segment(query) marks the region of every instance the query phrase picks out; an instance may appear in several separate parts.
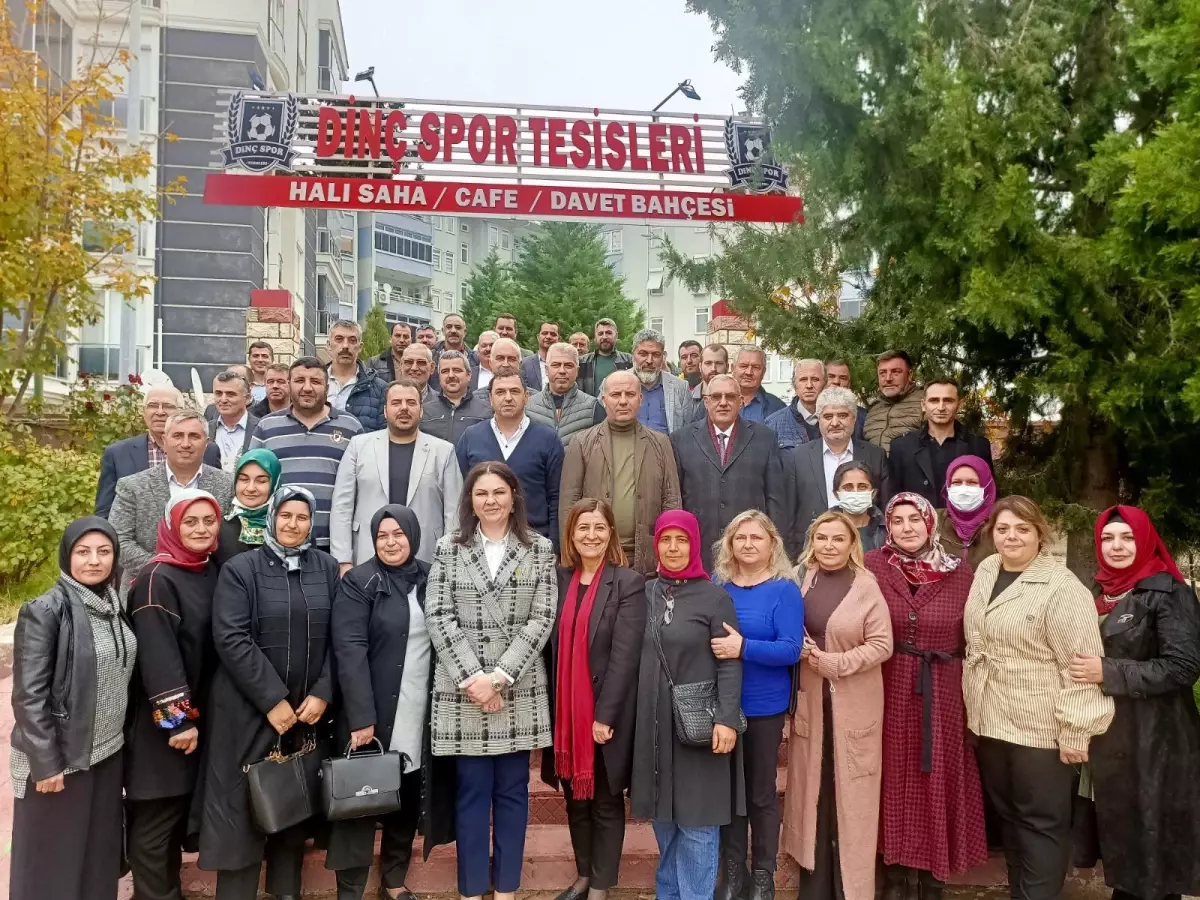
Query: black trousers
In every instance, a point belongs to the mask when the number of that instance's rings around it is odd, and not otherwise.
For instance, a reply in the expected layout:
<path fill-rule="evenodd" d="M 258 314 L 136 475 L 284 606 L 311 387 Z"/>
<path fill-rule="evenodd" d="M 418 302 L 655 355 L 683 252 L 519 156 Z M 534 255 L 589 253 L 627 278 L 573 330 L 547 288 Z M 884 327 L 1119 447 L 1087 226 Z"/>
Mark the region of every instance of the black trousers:
<path fill-rule="evenodd" d="M 1061 895 L 1069 865 L 1071 842 L 1072 792 L 1075 774 L 1073 767 L 1060 762 L 1059 750 L 1026 747 L 994 739 L 980 738 L 976 752 L 983 788 L 1000 818 L 1011 896 L 1015 900 L 1055 900 Z"/>
<path fill-rule="evenodd" d="M 590 879 L 589 887 L 598 890 L 608 890 L 617 884 L 625 831 L 625 804 L 623 791 L 614 795 L 611 791 L 600 745 L 595 748 L 594 790 L 592 799 L 574 799 L 569 781 L 564 780 L 563 784 L 570 835 L 579 877 Z M 554 752 L 549 748 L 542 752 Z"/>
<path fill-rule="evenodd" d="M 266 838 L 264 856 L 267 865 L 266 892 L 274 896 L 287 895 L 301 896 L 301 872 L 306 841 L 311 822 L 304 822 Z M 261 862 L 241 869 L 218 871 L 216 895 L 217 900 L 257 900 Z"/>
<path fill-rule="evenodd" d="M 330 841 L 325 867 L 336 870 L 338 900 L 362 900 L 367 884 L 374 850 L 374 838 L 377 824 L 381 826 L 380 853 L 381 884 L 388 889 L 404 888 L 412 856 L 412 849 L 421 814 L 422 771 L 418 770 L 403 774 L 401 781 L 401 810 L 379 818 L 358 819 L 331 823 Z"/>
<path fill-rule="evenodd" d="M 750 850 L 753 869 L 775 872 L 777 863 L 780 823 L 780 811 L 776 780 L 779 749 L 786 712 L 771 716 L 747 717 L 748 729 L 742 737 L 744 774 L 746 789 L 747 816 L 733 816 L 733 822 L 721 827 L 721 851 L 723 859 L 744 862 Z"/>
<path fill-rule="evenodd" d="M 126 847 L 137 900 L 182 900 L 180 873 L 183 842 L 186 838 L 189 811 L 192 798 L 190 794 L 177 797 L 125 802 Z"/>
<path fill-rule="evenodd" d="M 10 900 L 48 900 L 60 898 L 75 900 L 115 900 L 120 876 L 123 830 L 122 789 L 122 755 L 119 751 L 88 770 L 65 775 L 63 791 L 51 794 L 37 793 L 32 778 L 26 783 L 24 798 L 14 800 L 10 872 Z"/>
<path fill-rule="evenodd" d="M 801 868 L 799 874 L 799 895 L 806 900 L 845 900 L 840 863 L 836 801 L 836 775 L 835 771 L 832 706 L 828 681 L 823 684 L 823 742 L 815 840 L 814 867 L 811 872 Z"/>

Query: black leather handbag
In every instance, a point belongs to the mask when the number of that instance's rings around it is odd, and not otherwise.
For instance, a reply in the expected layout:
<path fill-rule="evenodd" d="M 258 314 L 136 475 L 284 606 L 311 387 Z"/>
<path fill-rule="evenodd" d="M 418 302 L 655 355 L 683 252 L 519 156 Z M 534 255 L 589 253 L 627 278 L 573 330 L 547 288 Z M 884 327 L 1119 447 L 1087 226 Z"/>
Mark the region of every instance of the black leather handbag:
<path fill-rule="evenodd" d="M 312 817 L 318 810 L 317 797 L 321 763 L 315 736 L 310 736 L 295 753 L 283 754 L 280 741 L 266 758 L 244 767 L 248 782 L 253 816 L 258 829 L 268 835 L 275 834 Z"/>
<path fill-rule="evenodd" d="M 327 820 L 334 821 L 384 815 L 398 811 L 401 807 L 400 786 L 405 754 L 385 750 L 377 738 L 372 741 L 379 748 L 377 753 L 355 754 L 348 745 L 344 757 L 324 759 L 320 769 L 322 810 Z"/>

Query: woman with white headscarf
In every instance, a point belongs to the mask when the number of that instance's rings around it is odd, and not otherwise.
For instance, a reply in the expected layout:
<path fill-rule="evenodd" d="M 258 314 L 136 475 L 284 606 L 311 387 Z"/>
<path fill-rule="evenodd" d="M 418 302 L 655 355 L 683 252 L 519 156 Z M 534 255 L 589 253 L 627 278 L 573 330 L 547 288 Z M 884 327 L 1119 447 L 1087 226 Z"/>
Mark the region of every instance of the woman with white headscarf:
<path fill-rule="evenodd" d="M 260 865 L 267 859 L 267 892 L 276 896 L 301 895 L 300 876 L 307 822 L 265 837 L 254 823 L 245 766 L 261 760 L 277 747 L 287 755 L 315 736 L 315 727 L 324 717 L 334 689 L 330 645 L 331 608 L 338 578 L 338 566 L 334 558 L 310 544 L 316 502 L 310 492 L 295 485 L 278 488 L 270 504 L 263 545 L 230 560 L 221 570 L 214 603 L 213 634 L 219 664 L 212 691 L 210 728 L 221 737 L 208 755 L 200 835 L 200 868 L 217 871 L 218 900 L 253 900 L 257 895 Z"/>

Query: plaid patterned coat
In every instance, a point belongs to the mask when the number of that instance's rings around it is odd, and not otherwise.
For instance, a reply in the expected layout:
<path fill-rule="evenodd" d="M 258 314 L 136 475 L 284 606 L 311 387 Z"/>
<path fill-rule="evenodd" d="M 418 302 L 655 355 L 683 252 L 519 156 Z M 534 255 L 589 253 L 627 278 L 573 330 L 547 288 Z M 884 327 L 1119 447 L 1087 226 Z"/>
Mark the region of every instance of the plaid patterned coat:
<path fill-rule="evenodd" d="M 428 581 L 425 612 L 432 645 L 437 657 L 433 688 L 432 751 L 436 756 L 467 755 L 497 755 L 551 746 L 553 735 L 550 716 L 548 683 L 542 653 L 552 629 L 558 603 L 554 553 L 549 540 L 534 533 L 532 546 L 522 545 L 510 532 L 505 553 L 494 580 L 490 576 L 481 541 L 477 534 L 468 546 L 459 546 L 450 535 L 439 539 Z M 514 679 L 514 683 L 502 691 L 505 706 L 498 712 L 486 715 L 459 686 L 479 672 L 490 672 L 497 667 Z"/>

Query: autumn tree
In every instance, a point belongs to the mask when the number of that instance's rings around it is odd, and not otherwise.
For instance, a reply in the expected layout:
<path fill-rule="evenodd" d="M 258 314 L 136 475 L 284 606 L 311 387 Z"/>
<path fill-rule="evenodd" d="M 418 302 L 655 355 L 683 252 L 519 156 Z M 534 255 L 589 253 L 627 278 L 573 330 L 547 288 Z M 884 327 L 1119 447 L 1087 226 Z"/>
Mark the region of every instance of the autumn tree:
<path fill-rule="evenodd" d="M 139 224 L 156 219 L 159 201 L 183 192 L 182 178 L 157 193 L 151 182 L 153 134 L 143 145 L 129 146 L 123 124 L 104 114 L 105 104 L 122 92 L 122 73 L 129 64 L 127 51 L 109 49 L 94 40 L 74 72 L 51 72 L 38 54 L 24 50 L 24 38 L 52 13 L 42 0 L 33 0 L 24 11 L 13 2 L 0 8 L 0 190 L 0 388 L 0 403 L 9 397 L 18 406 L 35 374 L 53 372 L 68 331 L 95 320 L 100 313 L 96 292 L 110 289 L 132 299 L 149 295 L 153 277 L 138 272 L 130 261 Z"/>
<path fill-rule="evenodd" d="M 725 256 L 698 266 L 676 256 L 669 262 L 681 278 L 706 281 L 755 321 L 766 342 L 792 355 L 852 354 L 867 372 L 871 355 L 893 345 L 910 349 L 925 374 L 948 371 L 985 392 L 1014 428 L 1006 466 L 1010 488 L 1036 492 L 1070 529 L 1069 557 L 1081 572 L 1092 556 L 1087 526 L 1097 511 L 1121 499 L 1142 504 L 1175 543 L 1195 544 L 1200 522 L 1200 476 L 1193 462 L 1200 435 L 1200 264 L 1200 0 L 1055 0 L 929 4 L 916 0 L 845 4 L 842 0 L 689 0 L 690 9 L 709 15 L 718 35 L 717 55 L 745 73 L 744 98 L 775 125 L 775 147 L 806 197 L 806 225 L 781 229 L 740 229 L 725 240 Z M 836 316 L 836 297 L 845 275 L 862 279 L 869 293 L 861 319 L 846 323 Z"/>

